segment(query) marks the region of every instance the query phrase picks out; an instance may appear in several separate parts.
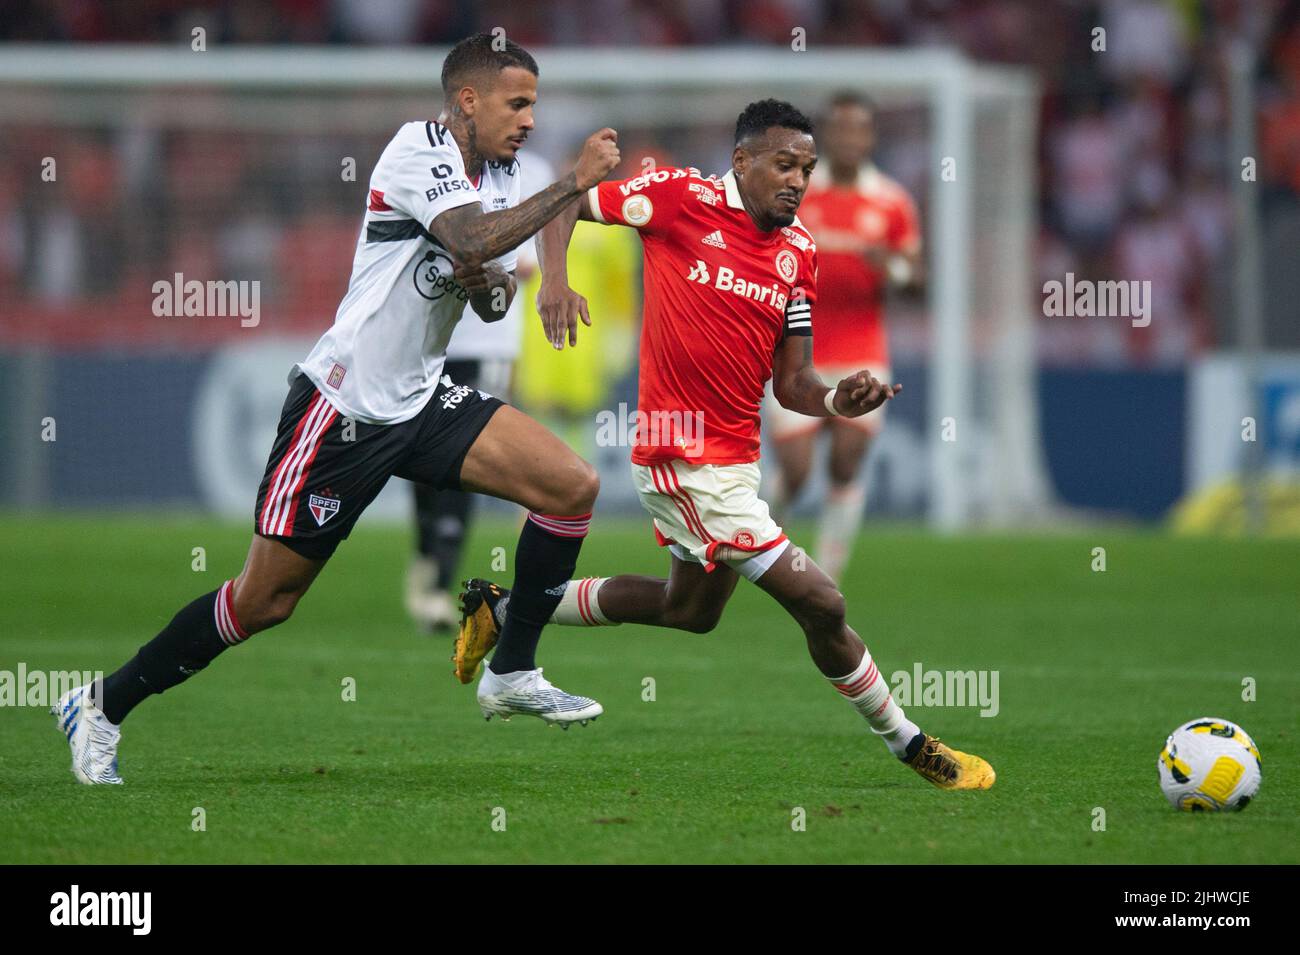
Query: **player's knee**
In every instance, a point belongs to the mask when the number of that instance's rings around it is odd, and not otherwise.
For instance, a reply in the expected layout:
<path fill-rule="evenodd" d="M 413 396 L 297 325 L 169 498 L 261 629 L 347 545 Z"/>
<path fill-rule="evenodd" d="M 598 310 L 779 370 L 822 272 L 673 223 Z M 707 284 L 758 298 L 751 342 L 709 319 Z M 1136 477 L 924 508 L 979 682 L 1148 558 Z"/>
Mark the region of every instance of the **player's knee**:
<path fill-rule="evenodd" d="M 721 612 L 708 608 L 688 608 L 684 611 L 680 612 L 676 615 L 677 622 L 673 625 L 678 629 L 691 633 L 704 634 L 713 631 L 717 626 L 721 618 Z"/>
<path fill-rule="evenodd" d="M 269 593 L 256 595 L 251 599 L 236 603 L 236 612 L 240 625 L 247 633 L 252 634 L 269 629 L 285 622 L 291 617 L 301 596 L 300 592 L 278 591 Z"/>
<path fill-rule="evenodd" d="M 708 633 L 715 629 L 720 621 L 724 607 L 700 603 L 684 603 L 676 605 L 669 605 L 664 612 L 664 621 L 667 626 L 688 632 L 700 634 Z"/>
<path fill-rule="evenodd" d="M 293 614 L 300 595 L 296 593 L 282 592 L 274 595 L 265 603 L 265 610 L 266 628 L 278 625 L 287 621 Z"/>
<path fill-rule="evenodd" d="M 801 625 L 810 635 L 831 633 L 838 634 L 842 629 L 846 620 L 846 602 L 841 592 L 832 584 L 812 588 L 800 602 L 798 607 Z"/>
<path fill-rule="evenodd" d="M 572 475 L 566 478 L 564 489 L 555 495 L 548 512 L 563 515 L 574 515 L 590 513 L 593 508 L 599 492 L 600 484 L 598 472 L 590 463 L 578 457 Z"/>
<path fill-rule="evenodd" d="M 600 480 L 598 472 L 594 466 L 584 460 L 583 465 L 582 475 L 575 489 L 580 498 L 578 505 L 582 513 L 590 512 L 596 501 L 600 488 Z"/>

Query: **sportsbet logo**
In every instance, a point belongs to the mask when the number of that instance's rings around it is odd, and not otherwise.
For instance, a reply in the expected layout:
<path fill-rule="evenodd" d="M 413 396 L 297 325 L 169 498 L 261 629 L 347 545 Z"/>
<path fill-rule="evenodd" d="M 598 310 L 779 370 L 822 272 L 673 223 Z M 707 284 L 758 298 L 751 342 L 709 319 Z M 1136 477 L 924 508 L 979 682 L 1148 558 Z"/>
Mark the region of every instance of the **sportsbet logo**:
<path fill-rule="evenodd" d="M 783 312 L 787 303 L 787 296 L 776 283 L 765 285 L 738 277 L 732 269 L 722 266 L 718 267 L 716 276 L 711 275 L 708 265 L 698 258 L 696 264 L 690 268 L 686 277 L 688 281 L 709 285 L 718 290 L 731 293 L 772 307 L 779 312 Z"/>

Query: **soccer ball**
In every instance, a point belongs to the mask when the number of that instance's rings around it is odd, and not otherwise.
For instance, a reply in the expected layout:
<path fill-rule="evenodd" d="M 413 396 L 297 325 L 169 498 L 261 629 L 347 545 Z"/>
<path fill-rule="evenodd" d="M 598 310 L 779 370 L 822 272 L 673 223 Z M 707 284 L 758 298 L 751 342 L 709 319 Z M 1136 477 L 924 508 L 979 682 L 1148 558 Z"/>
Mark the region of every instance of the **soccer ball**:
<path fill-rule="evenodd" d="M 1157 763 L 1161 789 L 1173 807 L 1187 811 L 1231 811 L 1243 809 L 1258 791 L 1262 776 L 1262 765 L 1259 750 L 1242 728 L 1225 719 L 1204 717 L 1183 724 L 1168 737 Z"/>

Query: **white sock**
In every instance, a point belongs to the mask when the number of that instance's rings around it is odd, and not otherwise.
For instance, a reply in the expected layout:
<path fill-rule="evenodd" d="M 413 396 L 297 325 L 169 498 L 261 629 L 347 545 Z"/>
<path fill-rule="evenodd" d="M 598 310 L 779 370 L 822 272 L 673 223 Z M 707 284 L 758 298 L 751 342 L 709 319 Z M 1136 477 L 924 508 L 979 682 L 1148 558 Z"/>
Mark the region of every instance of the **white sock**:
<path fill-rule="evenodd" d="M 907 719 L 902 709 L 893 700 L 886 681 L 879 672 L 869 652 L 864 649 L 864 654 L 857 668 L 845 677 L 829 678 L 835 689 L 851 703 L 867 721 L 872 731 L 881 737 L 894 755 L 903 757 L 909 743 L 920 731 L 916 725 Z"/>
<path fill-rule="evenodd" d="M 550 623 L 574 626 L 618 626 L 601 611 L 597 598 L 599 590 L 609 578 L 590 577 L 572 580 L 567 583 L 559 604 L 550 619 Z"/>
<path fill-rule="evenodd" d="M 860 527 L 866 499 L 865 487 L 860 481 L 847 486 L 832 488 L 821 510 L 818 533 L 813 559 L 821 569 L 834 580 L 839 580 L 852 552 L 852 546 Z"/>

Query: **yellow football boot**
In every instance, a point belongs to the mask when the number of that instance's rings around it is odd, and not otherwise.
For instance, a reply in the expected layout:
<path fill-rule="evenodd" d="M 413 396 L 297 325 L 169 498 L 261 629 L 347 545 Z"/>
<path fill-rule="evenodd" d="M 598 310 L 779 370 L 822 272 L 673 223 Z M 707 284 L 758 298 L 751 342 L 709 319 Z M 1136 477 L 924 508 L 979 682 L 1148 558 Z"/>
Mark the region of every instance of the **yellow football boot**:
<path fill-rule="evenodd" d="M 479 672 L 482 660 L 496 644 L 500 631 L 497 612 L 498 605 L 510 592 L 489 581 L 475 578 L 464 581 L 465 590 L 460 594 L 461 616 L 452 659 L 456 678 L 463 684 L 470 684 Z"/>
<path fill-rule="evenodd" d="M 904 762 L 924 778 L 941 789 L 952 790 L 982 790 L 990 788 L 996 779 L 996 773 L 987 761 L 977 756 L 954 750 L 935 737 L 925 734 L 924 743 L 915 755 Z"/>

